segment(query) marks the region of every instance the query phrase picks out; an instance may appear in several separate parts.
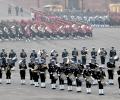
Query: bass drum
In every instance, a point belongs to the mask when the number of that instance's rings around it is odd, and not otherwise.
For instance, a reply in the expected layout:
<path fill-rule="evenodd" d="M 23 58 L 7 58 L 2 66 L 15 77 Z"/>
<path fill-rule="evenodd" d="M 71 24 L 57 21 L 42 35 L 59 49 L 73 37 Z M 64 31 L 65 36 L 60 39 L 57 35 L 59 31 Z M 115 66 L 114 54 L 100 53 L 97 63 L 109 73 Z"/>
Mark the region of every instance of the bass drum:
<path fill-rule="evenodd" d="M 91 83 L 93 83 L 93 78 L 91 77 L 87 77 L 87 81 Z"/>
<path fill-rule="evenodd" d="M 58 79 L 58 75 L 55 71 L 55 73 L 53 73 L 53 77 L 57 80 Z"/>
<path fill-rule="evenodd" d="M 70 74 L 69 77 L 73 82 L 75 80 L 75 76 L 72 74 Z"/>
<path fill-rule="evenodd" d="M 63 72 L 60 76 L 61 79 L 66 80 L 67 79 L 65 74 Z"/>

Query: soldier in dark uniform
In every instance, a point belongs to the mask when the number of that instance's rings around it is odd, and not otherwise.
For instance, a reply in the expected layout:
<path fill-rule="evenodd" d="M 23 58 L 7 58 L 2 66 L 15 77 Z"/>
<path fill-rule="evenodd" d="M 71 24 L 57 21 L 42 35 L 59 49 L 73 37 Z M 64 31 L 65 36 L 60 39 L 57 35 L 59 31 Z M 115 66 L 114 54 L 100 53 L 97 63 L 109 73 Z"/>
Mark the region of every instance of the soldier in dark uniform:
<path fill-rule="evenodd" d="M 90 63 L 89 64 L 92 74 L 92 76 L 94 79 L 92 84 L 95 85 L 99 84 L 98 83 L 97 78 L 97 72 L 96 72 L 99 66 L 96 62 L 96 59 L 92 58 Z"/>
<path fill-rule="evenodd" d="M 65 60 L 69 55 L 68 51 L 65 49 L 64 50 L 62 53 L 62 55 L 63 63 Z"/>
<path fill-rule="evenodd" d="M 106 54 L 107 56 L 107 51 L 103 48 L 102 47 L 99 54 L 101 59 L 101 64 L 104 65 L 105 64 Z"/>
<path fill-rule="evenodd" d="M 32 68 L 34 82 L 35 87 L 39 87 L 39 62 L 37 61 L 35 61 L 35 65 L 33 70 Z"/>
<path fill-rule="evenodd" d="M 2 59 L 0 57 L 0 84 L 2 84 Z"/>
<path fill-rule="evenodd" d="M 75 67 L 74 74 L 75 78 L 76 76 L 76 87 L 77 85 L 76 90 L 77 92 L 81 92 L 82 91 L 81 86 L 82 88 L 82 82 L 83 70 L 84 66 L 80 65 L 78 65 L 76 69 Z"/>
<path fill-rule="evenodd" d="M 51 57 L 51 59 L 55 60 L 57 63 L 57 60 L 58 54 L 56 50 L 52 50 L 50 55 Z"/>
<path fill-rule="evenodd" d="M 4 26 L 3 31 L 3 39 L 8 40 L 9 38 L 10 31 L 8 27 L 9 26 L 5 26 L 4 24 L 3 28 Z"/>
<path fill-rule="evenodd" d="M 68 91 L 72 91 L 73 90 L 72 87 L 72 83 L 73 81 L 71 77 L 73 73 L 72 72 L 71 68 L 66 68 L 66 73 L 67 79 Z"/>
<path fill-rule="evenodd" d="M 117 55 L 116 51 L 114 47 L 111 47 L 111 49 L 109 53 L 109 56 L 113 58 Z"/>
<path fill-rule="evenodd" d="M 118 80 L 119 90 L 119 95 L 120 93 L 120 65 L 119 68 L 117 72 L 118 76 Z"/>
<path fill-rule="evenodd" d="M 105 82 L 105 77 L 106 77 L 105 73 L 102 69 L 102 67 L 100 67 L 97 72 L 98 85 L 99 89 L 99 95 L 104 95 L 104 89 L 103 91 L 104 87 L 103 86 Z"/>
<path fill-rule="evenodd" d="M 41 88 L 46 88 L 46 75 L 47 65 L 42 62 L 39 64 L 40 77 L 41 81 Z"/>
<path fill-rule="evenodd" d="M 114 60 L 112 57 L 109 59 L 109 62 L 107 64 L 108 69 L 108 73 L 109 85 L 114 85 L 114 81 L 113 83 L 114 77 L 114 71 L 115 67 Z"/>
<path fill-rule="evenodd" d="M 27 55 L 27 54 L 23 48 L 22 51 L 20 54 L 21 59 L 26 59 Z"/>
<path fill-rule="evenodd" d="M 15 52 L 14 52 L 12 48 L 9 54 L 9 58 L 13 60 L 12 61 L 13 69 L 15 67 L 15 63 L 17 60 L 17 56 Z"/>
<path fill-rule="evenodd" d="M 22 60 L 19 65 L 20 73 L 21 81 L 21 85 L 25 85 L 25 81 L 26 71 L 27 67 L 26 62 L 25 60 Z"/>
<path fill-rule="evenodd" d="M 114 58 L 117 54 L 115 49 L 116 48 L 112 47 L 109 53 L 110 58 L 113 58 L 114 60 Z M 115 64 L 115 59 L 114 62 Z"/>
<path fill-rule="evenodd" d="M 71 61 L 69 61 L 69 62 L 65 64 L 65 69 L 66 67 L 65 72 L 65 74 L 67 78 L 67 81 L 68 89 L 66 90 L 70 91 L 74 90 L 72 88 L 73 77 L 71 77 L 75 74 L 73 74 L 73 70 L 71 66 Z"/>
<path fill-rule="evenodd" d="M 32 50 L 32 53 L 30 54 L 30 58 L 35 60 L 37 58 L 37 54 L 35 50 Z"/>
<path fill-rule="evenodd" d="M 97 55 L 97 52 L 94 47 L 93 49 L 92 47 L 91 56 L 93 59 L 96 59 Z"/>
<path fill-rule="evenodd" d="M 91 83 L 92 80 L 91 75 L 92 77 L 92 73 L 89 65 L 86 65 L 86 68 L 83 72 L 83 76 L 86 82 L 86 88 L 87 94 L 91 94 L 91 85 L 92 81 Z"/>
<path fill-rule="evenodd" d="M 81 57 L 82 61 L 82 64 L 85 65 L 86 63 L 87 58 L 86 57 L 88 53 L 86 47 L 83 47 L 83 50 L 81 50 L 81 55 L 82 59 Z"/>
<path fill-rule="evenodd" d="M 40 54 L 41 60 L 42 58 L 45 62 L 46 64 L 46 59 L 48 56 L 47 52 L 46 52 L 44 48 Z"/>
<path fill-rule="evenodd" d="M 74 48 L 74 50 L 72 52 L 73 61 L 76 63 L 77 63 L 78 52 L 76 48 Z"/>
<path fill-rule="evenodd" d="M 13 68 L 13 65 L 11 64 L 12 60 L 11 59 L 7 59 L 7 62 L 5 67 L 6 77 L 6 84 L 11 84 L 11 68 Z"/>
<path fill-rule="evenodd" d="M 33 70 L 35 66 L 35 62 L 34 59 L 29 59 L 31 60 L 29 64 L 28 63 L 30 77 L 30 84 L 33 85 L 34 85 L 34 80 L 33 71 L 31 70 Z"/>
<path fill-rule="evenodd" d="M 1 51 L 0 56 L 2 60 L 2 65 L 4 69 L 6 65 L 6 61 L 7 53 L 5 51 L 5 49 L 2 49 L 2 53 Z"/>
<path fill-rule="evenodd" d="M 57 70 L 56 61 L 55 60 L 51 60 L 49 64 L 48 65 L 48 71 L 50 75 L 51 83 L 51 87 L 52 89 L 56 89 L 56 82 L 58 78 L 57 74 Z"/>
<path fill-rule="evenodd" d="M 59 88 L 60 90 L 64 90 L 64 81 L 66 78 L 64 71 L 65 72 L 64 64 L 62 63 L 61 62 L 60 67 L 58 67 L 58 71 L 57 74 L 58 72 L 59 82 Z"/>

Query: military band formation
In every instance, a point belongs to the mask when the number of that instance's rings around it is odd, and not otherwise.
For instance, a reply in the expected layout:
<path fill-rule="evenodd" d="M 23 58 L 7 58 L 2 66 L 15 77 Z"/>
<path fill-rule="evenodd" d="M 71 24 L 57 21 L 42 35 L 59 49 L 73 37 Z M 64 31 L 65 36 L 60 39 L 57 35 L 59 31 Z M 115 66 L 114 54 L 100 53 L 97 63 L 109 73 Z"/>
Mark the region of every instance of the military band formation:
<path fill-rule="evenodd" d="M 104 86 L 107 85 L 114 85 L 114 74 L 116 70 L 115 69 L 117 69 L 118 79 L 118 89 L 120 95 L 120 67 L 116 68 L 116 63 L 119 59 L 116 52 L 115 48 L 113 46 L 111 49 L 107 54 L 107 51 L 103 48 L 99 49 L 98 51 L 94 48 L 92 48 L 91 53 L 91 59 L 89 63 L 86 63 L 87 59 L 88 51 L 85 46 L 80 52 L 81 59 L 80 59 L 78 50 L 75 47 L 72 51 L 72 57 L 70 57 L 70 55 L 66 49 L 65 48 L 61 55 L 59 55 L 57 51 L 56 50 L 52 50 L 50 54 L 50 56 L 48 54 L 45 50 L 41 50 L 37 53 L 34 49 L 32 51 L 29 58 L 30 58 L 30 63 L 29 61 L 28 65 L 26 60 L 28 56 L 25 50 L 23 48 L 20 54 L 19 69 L 20 71 L 21 85 L 25 85 L 26 75 L 27 69 L 29 69 L 30 80 L 30 84 L 36 87 L 46 88 L 46 76 L 48 72 L 49 74 L 49 78 L 51 81 L 51 88 L 54 89 L 58 88 L 57 86 L 57 82 L 59 82 L 59 88 L 60 90 L 64 90 L 67 83 L 67 89 L 68 91 L 72 91 L 74 86 L 75 87 L 77 92 L 82 92 L 82 88 L 83 84 L 86 84 L 86 91 L 87 95 L 92 93 L 92 88 L 93 84 L 98 86 L 98 91 L 99 95 L 104 95 Z M 16 66 L 17 59 L 18 61 L 17 55 L 14 50 L 11 50 L 9 54 L 7 56 L 7 52 L 3 48 L 0 54 L 0 82 L 2 85 L 2 79 L 3 71 L 5 71 L 6 77 L 6 84 L 11 84 L 11 76 L 13 68 Z M 97 58 L 99 54 L 101 60 L 101 64 L 97 64 Z M 58 61 L 58 56 L 62 56 L 63 61 L 61 62 Z M 50 59 L 48 64 L 46 60 L 48 56 L 50 57 Z M 106 60 L 107 56 L 109 56 L 109 60 L 107 63 Z M 106 73 L 108 73 L 108 78 L 106 78 Z M 107 68 L 103 67 L 106 66 Z"/>
<path fill-rule="evenodd" d="M 72 38 L 73 40 L 73 38 L 77 39 L 81 38 L 92 37 L 92 28 L 90 26 L 86 26 L 84 25 L 74 28 L 75 25 L 73 23 L 73 28 L 68 25 L 64 26 L 65 27 L 61 26 L 57 27 L 58 28 L 50 27 L 52 26 L 44 23 L 38 23 L 31 20 L 25 21 L 26 20 L 17 21 L 13 20 L 15 21 L 1 21 L 0 24 L 0 41 L 11 40 L 29 40 L 27 41 L 31 40 L 44 39 L 68 39 Z"/>

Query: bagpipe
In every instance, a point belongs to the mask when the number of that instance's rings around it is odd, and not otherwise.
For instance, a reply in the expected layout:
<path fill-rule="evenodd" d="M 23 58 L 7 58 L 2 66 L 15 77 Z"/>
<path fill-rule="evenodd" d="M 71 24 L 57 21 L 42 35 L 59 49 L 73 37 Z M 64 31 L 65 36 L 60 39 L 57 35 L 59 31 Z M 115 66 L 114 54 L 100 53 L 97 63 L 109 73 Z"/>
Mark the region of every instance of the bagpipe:
<path fill-rule="evenodd" d="M 119 61 L 119 56 L 115 55 L 117 56 L 114 56 L 114 59 L 113 57 L 114 61 Z"/>
<path fill-rule="evenodd" d="M 16 56 L 12 58 L 12 62 L 14 63 L 18 61 L 18 58 Z"/>

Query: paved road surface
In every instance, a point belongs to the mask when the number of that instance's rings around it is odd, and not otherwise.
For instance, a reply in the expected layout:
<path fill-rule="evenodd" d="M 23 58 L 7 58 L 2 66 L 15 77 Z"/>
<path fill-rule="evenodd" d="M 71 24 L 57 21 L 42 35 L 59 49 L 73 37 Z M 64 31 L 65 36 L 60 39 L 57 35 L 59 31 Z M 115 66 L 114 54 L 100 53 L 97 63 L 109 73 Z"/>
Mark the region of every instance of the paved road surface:
<path fill-rule="evenodd" d="M 117 76 L 115 73 L 115 85 L 113 86 L 106 86 L 105 89 L 105 96 L 99 96 L 98 94 L 98 90 L 97 86 L 92 87 L 92 94 L 88 95 L 85 92 L 85 86 L 83 86 L 83 92 L 81 93 L 76 93 L 75 88 L 74 86 L 74 92 L 67 92 L 67 90 L 63 91 L 55 90 L 51 90 L 50 88 L 49 79 L 47 82 L 47 87 L 46 89 L 36 88 L 32 86 L 29 85 L 29 75 L 27 71 L 27 85 L 23 86 L 20 85 L 20 79 L 18 71 L 19 73 L 18 67 L 14 73 L 13 71 L 12 77 L 15 79 L 13 80 L 11 85 L 6 85 L 5 82 L 5 75 L 3 72 L 4 81 L 3 79 L 3 84 L 0 85 L 0 100 L 15 100 L 13 99 L 20 100 L 118 100 L 120 99 L 120 95 L 118 95 L 118 92 Z M 14 42 L 16 41 L 4 42 L 0 42 L 0 49 L 4 48 L 8 51 L 10 51 L 13 47 L 18 54 L 20 52 L 22 48 L 26 48 L 25 49 L 28 53 L 29 54 L 32 49 L 36 49 L 37 50 L 42 49 L 46 49 L 50 54 L 50 50 L 54 49 L 54 48 L 59 52 L 63 52 L 61 51 L 65 48 L 68 49 L 68 50 L 70 53 L 75 46 L 79 51 L 83 46 L 89 47 L 87 48 L 90 49 L 95 46 L 98 50 L 99 47 L 105 47 L 108 51 L 111 46 L 115 46 L 118 52 L 120 49 L 120 29 L 118 28 L 102 28 L 100 29 L 94 29 L 94 37 L 91 39 L 81 40 L 83 39 L 77 40 L 52 40 L 42 41 L 40 40 L 28 42 L 22 41 Z M 119 63 L 118 61 L 117 66 Z M 98 60 L 99 62 L 99 59 Z"/>

